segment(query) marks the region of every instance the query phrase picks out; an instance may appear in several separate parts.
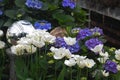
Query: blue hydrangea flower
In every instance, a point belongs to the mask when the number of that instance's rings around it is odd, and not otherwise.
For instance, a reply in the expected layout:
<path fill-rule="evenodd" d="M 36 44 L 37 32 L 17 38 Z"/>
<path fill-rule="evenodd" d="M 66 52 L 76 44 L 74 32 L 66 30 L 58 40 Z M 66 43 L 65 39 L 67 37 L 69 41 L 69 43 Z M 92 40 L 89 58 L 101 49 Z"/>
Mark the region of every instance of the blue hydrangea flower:
<path fill-rule="evenodd" d="M 69 8 L 74 9 L 76 6 L 76 2 L 72 0 L 63 0 L 62 2 L 62 6 L 65 7 L 71 7 Z"/>
<path fill-rule="evenodd" d="M 116 73 L 118 72 L 117 68 L 117 64 L 114 62 L 110 60 L 107 60 L 104 66 L 104 69 L 109 72 Z"/>
<path fill-rule="evenodd" d="M 79 51 L 80 50 L 80 46 L 78 42 L 77 42 L 73 45 L 67 45 L 63 38 L 59 37 L 57 38 L 56 39 L 56 40 L 54 44 L 56 48 L 57 47 L 60 48 L 61 47 L 65 47 L 65 48 L 70 50 L 71 53 L 74 53 Z"/>
<path fill-rule="evenodd" d="M 4 11 L 0 10 L 0 16 L 4 13 L 2 12 Z"/>
<path fill-rule="evenodd" d="M 35 29 L 41 29 L 44 30 L 42 29 L 49 30 L 51 29 L 51 23 L 47 22 L 49 21 L 42 20 L 40 21 L 36 21 L 34 24 Z"/>
<path fill-rule="evenodd" d="M 92 36 L 92 33 L 90 29 L 86 28 L 85 29 L 81 29 L 76 38 L 78 40 L 82 40 L 89 36 Z"/>
<path fill-rule="evenodd" d="M 98 40 L 98 38 L 92 38 L 90 39 L 85 42 L 85 46 L 89 49 L 91 50 L 93 48 L 97 45 L 102 44 L 103 44 L 102 41 Z"/>
<path fill-rule="evenodd" d="M 79 51 L 80 50 L 80 46 L 78 42 L 76 42 L 76 44 L 69 46 L 71 45 L 67 45 L 66 48 L 70 50 L 71 53 L 75 53 Z"/>
<path fill-rule="evenodd" d="M 103 35 L 103 30 L 97 27 L 96 27 L 92 29 L 91 30 L 94 36 L 95 35 Z"/>
<path fill-rule="evenodd" d="M 27 0 L 25 4 L 26 4 L 27 7 L 37 9 L 41 9 L 43 5 L 43 3 L 41 1 L 37 0 Z"/>

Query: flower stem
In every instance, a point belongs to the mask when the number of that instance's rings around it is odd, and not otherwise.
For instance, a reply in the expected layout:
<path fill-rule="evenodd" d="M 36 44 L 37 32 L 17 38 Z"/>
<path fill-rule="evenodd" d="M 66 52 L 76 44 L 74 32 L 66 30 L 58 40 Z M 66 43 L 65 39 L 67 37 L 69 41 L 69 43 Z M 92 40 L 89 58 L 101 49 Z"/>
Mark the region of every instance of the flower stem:
<path fill-rule="evenodd" d="M 72 67 L 70 67 L 70 80 L 72 80 Z"/>
<path fill-rule="evenodd" d="M 77 80 L 80 80 L 81 72 L 81 70 L 78 66 L 77 78 Z"/>

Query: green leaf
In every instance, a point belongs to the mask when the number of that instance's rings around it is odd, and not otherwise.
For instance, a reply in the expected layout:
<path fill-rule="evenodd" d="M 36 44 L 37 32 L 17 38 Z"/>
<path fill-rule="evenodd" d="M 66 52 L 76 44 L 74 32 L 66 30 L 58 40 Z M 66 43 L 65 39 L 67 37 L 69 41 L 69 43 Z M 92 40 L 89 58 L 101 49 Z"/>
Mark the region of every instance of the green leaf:
<path fill-rule="evenodd" d="M 4 23 L 4 20 L 0 19 L 0 29 L 3 25 Z"/>
<path fill-rule="evenodd" d="M 17 10 L 6 10 L 5 13 L 5 15 L 13 19 L 16 19 L 16 14 Z"/>
<path fill-rule="evenodd" d="M 48 10 L 48 3 L 43 3 L 43 5 L 41 9 L 42 10 Z"/>
<path fill-rule="evenodd" d="M 25 5 L 25 0 L 15 0 L 15 2 L 16 6 L 20 7 L 24 7 Z"/>
<path fill-rule="evenodd" d="M 66 70 L 66 66 L 64 65 L 63 64 L 63 68 L 59 75 L 57 80 L 64 80 Z"/>
<path fill-rule="evenodd" d="M 10 19 L 9 19 L 5 22 L 4 26 L 7 26 L 8 27 L 12 25 L 13 21 Z"/>
<path fill-rule="evenodd" d="M 64 24 L 70 22 L 74 22 L 75 20 L 72 16 L 63 14 L 64 13 L 55 13 L 54 15 L 53 13 L 53 18 L 58 20 L 60 23 Z"/>

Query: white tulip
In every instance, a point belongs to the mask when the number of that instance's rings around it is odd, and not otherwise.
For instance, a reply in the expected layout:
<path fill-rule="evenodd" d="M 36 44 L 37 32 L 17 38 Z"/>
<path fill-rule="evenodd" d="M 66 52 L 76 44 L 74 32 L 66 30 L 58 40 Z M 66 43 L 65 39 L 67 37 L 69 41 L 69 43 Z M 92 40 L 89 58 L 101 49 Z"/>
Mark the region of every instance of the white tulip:
<path fill-rule="evenodd" d="M 5 43 L 2 41 L 0 41 L 0 49 L 3 49 L 5 47 Z"/>
<path fill-rule="evenodd" d="M 45 46 L 45 42 L 44 41 L 40 41 L 32 40 L 32 44 L 37 47 L 40 48 L 44 46 Z"/>
<path fill-rule="evenodd" d="M 119 49 L 115 51 L 115 58 L 118 60 L 120 60 L 120 49 Z"/>
<path fill-rule="evenodd" d="M 13 54 L 20 55 L 24 54 L 25 51 L 23 50 L 25 49 L 24 45 L 22 45 L 18 44 L 20 45 L 15 45 L 11 47 L 11 51 Z"/>
<path fill-rule="evenodd" d="M 120 49 L 119 49 L 115 51 L 115 54 L 120 54 Z"/>
<path fill-rule="evenodd" d="M 77 61 L 77 65 L 81 68 L 83 68 L 87 65 L 85 65 L 85 61 L 83 60 L 81 61 Z"/>
<path fill-rule="evenodd" d="M 109 72 L 104 71 L 106 70 L 103 71 L 102 69 L 102 72 L 103 76 L 108 77 L 109 76 Z"/>
<path fill-rule="evenodd" d="M 77 64 L 80 68 L 84 68 L 86 66 L 84 60 L 85 62 L 86 56 L 83 56 L 75 55 L 74 58 L 75 59 Z"/>
<path fill-rule="evenodd" d="M 51 47 L 50 50 L 54 53 L 53 57 L 55 58 L 53 59 L 62 59 L 64 57 L 71 58 L 71 51 L 70 53 L 69 49 L 63 48 L 57 48 Z"/>
<path fill-rule="evenodd" d="M 50 43 L 54 43 L 56 38 L 56 37 L 49 34 L 48 35 L 44 35 L 42 38 L 42 40 L 44 40 L 46 42 Z"/>
<path fill-rule="evenodd" d="M 101 63 L 105 63 L 107 59 L 108 60 L 110 58 L 106 57 L 103 57 L 101 58 L 97 58 L 97 60 Z"/>
<path fill-rule="evenodd" d="M 117 65 L 117 70 L 120 71 L 120 65 Z"/>
<path fill-rule="evenodd" d="M 28 53 L 35 53 L 37 49 L 37 48 L 32 45 L 24 45 L 25 49 L 27 52 Z"/>
<path fill-rule="evenodd" d="M 67 45 L 74 45 L 76 42 L 76 38 L 66 37 L 64 37 L 64 41 L 65 41 Z"/>
<path fill-rule="evenodd" d="M 16 42 L 19 44 L 27 45 L 32 44 L 32 40 L 31 39 L 26 37 L 21 37 L 23 38 L 19 38 L 21 39 Z"/>
<path fill-rule="evenodd" d="M 93 59 L 88 59 L 88 58 L 84 60 L 86 67 L 91 68 L 95 65 L 95 63 Z"/>
<path fill-rule="evenodd" d="M 70 60 L 66 60 L 65 59 L 64 64 L 70 67 L 74 66 L 76 63 L 75 59 L 73 58 L 68 59 Z"/>
<path fill-rule="evenodd" d="M 96 45 L 93 49 L 90 50 L 96 53 L 101 52 L 103 48 L 103 44 L 98 44 L 100 45 Z"/>
<path fill-rule="evenodd" d="M 103 53 L 102 50 L 99 54 L 101 55 L 99 56 L 105 57 L 109 57 L 109 56 L 108 52 Z"/>

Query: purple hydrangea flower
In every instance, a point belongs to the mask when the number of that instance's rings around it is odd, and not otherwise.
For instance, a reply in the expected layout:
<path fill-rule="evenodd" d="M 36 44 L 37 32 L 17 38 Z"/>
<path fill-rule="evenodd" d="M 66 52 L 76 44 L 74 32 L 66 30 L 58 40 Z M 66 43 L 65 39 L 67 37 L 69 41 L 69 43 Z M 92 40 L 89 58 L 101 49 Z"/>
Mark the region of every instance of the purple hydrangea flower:
<path fill-rule="evenodd" d="M 74 43 L 76 44 L 69 46 L 71 45 L 67 45 L 66 48 L 70 50 L 71 53 L 75 53 L 79 51 L 80 50 L 80 46 L 78 42 Z"/>
<path fill-rule="evenodd" d="M 65 7 L 71 7 L 69 8 L 74 9 L 76 6 L 76 2 L 72 0 L 63 0 L 62 2 L 62 6 Z"/>
<path fill-rule="evenodd" d="M 27 0 L 25 4 L 26 4 L 27 7 L 37 9 L 41 9 L 43 5 L 43 3 L 41 1 L 37 0 Z"/>
<path fill-rule="evenodd" d="M 60 48 L 61 47 L 65 47 L 65 48 L 70 50 L 71 53 L 74 53 L 79 51 L 80 50 L 80 46 L 78 42 L 77 42 L 73 45 L 67 45 L 63 38 L 59 37 L 57 38 L 56 39 L 56 40 L 54 44 L 56 48 L 57 47 Z"/>
<path fill-rule="evenodd" d="M 98 34 L 99 35 L 103 35 L 103 30 L 97 27 L 96 27 L 92 29 L 91 30 L 93 34 L 94 35 Z"/>
<path fill-rule="evenodd" d="M 90 29 L 86 28 L 81 30 L 80 31 L 77 36 L 76 38 L 77 40 L 81 40 L 89 36 L 92 36 L 92 31 L 91 33 Z"/>
<path fill-rule="evenodd" d="M 56 37 L 55 45 L 54 43 L 55 47 L 59 47 L 57 48 L 62 47 L 66 47 L 67 45 L 63 38 L 59 37 L 57 39 Z"/>
<path fill-rule="evenodd" d="M 98 38 L 92 38 L 90 39 L 85 42 L 85 46 L 89 49 L 91 50 L 93 48 L 97 45 L 102 44 L 103 44 L 102 41 L 98 40 Z"/>
<path fill-rule="evenodd" d="M 4 11 L 0 10 L 0 16 L 4 13 L 2 12 Z"/>
<path fill-rule="evenodd" d="M 110 60 L 107 60 L 104 66 L 104 69 L 109 72 L 116 73 L 118 72 L 117 68 L 117 64 L 114 62 Z"/>
<path fill-rule="evenodd" d="M 36 21 L 34 24 L 35 29 L 41 29 L 44 30 L 42 29 L 49 30 L 51 29 L 51 23 L 47 22 L 49 21 L 42 20 L 40 21 Z"/>
<path fill-rule="evenodd" d="M 0 0 L 1 3 L 3 0 Z"/>

